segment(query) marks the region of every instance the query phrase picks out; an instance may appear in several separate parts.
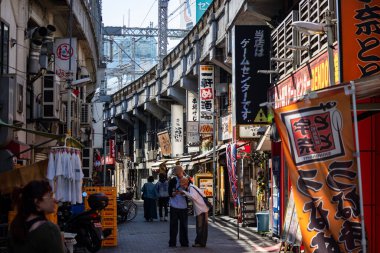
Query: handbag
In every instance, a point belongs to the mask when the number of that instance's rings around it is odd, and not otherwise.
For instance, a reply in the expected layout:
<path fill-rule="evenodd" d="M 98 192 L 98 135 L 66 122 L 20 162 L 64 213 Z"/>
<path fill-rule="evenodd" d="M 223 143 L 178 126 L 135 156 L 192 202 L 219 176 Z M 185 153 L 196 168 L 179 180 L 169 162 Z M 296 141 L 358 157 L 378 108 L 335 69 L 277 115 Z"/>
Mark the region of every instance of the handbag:
<path fill-rule="evenodd" d="M 213 205 L 209 202 L 208 198 L 203 196 L 194 186 L 193 189 L 195 189 L 198 193 L 203 199 L 206 205 L 209 209 L 209 212 L 211 212 L 213 208 Z"/>

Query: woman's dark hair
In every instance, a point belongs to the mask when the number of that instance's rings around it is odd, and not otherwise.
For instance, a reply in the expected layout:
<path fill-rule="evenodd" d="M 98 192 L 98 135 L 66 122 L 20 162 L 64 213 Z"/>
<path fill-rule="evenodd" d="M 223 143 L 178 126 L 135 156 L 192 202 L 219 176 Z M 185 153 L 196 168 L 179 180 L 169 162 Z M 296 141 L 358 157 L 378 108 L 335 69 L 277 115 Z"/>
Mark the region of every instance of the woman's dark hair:
<path fill-rule="evenodd" d="M 154 182 L 154 177 L 153 176 L 149 176 L 147 180 L 149 182 Z"/>
<path fill-rule="evenodd" d="M 44 195 L 47 193 L 52 192 L 52 189 L 48 181 L 44 180 L 36 180 L 30 182 L 21 189 L 19 188 L 14 190 L 13 196 L 16 203 L 16 208 L 17 213 L 14 219 L 11 224 L 10 228 L 10 232 L 15 241 L 22 242 L 26 239 L 28 232 L 28 228 L 26 224 L 26 219 L 32 214 L 40 216 L 45 216 L 44 211 L 38 211 L 36 205 L 35 200 L 42 200 Z"/>

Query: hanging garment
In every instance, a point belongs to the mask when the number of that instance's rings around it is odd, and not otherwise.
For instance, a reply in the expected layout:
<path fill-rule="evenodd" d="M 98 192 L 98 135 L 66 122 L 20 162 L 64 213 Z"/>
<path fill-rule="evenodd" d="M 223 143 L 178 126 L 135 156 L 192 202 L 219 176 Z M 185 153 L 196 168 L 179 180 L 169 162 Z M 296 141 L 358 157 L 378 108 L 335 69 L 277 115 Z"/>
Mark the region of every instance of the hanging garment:
<path fill-rule="evenodd" d="M 81 162 L 79 154 L 79 152 L 77 152 L 74 157 L 75 157 L 75 178 L 74 183 L 75 181 L 76 202 L 78 203 L 82 203 L 83 202 L 82 197 L 82 180 L 84 176 L 83 174 Z"/>
<path fill-rule="evenodd" d="M 56 152 L 56 184 L 55 193 L 56 197 L 55 197 L 57 201 L 64 201 L 65 197 L 65 184 L 63 163 L 63 151 L 61 150 L 58 151 L 60 152 Z"/>
<path fill-rule="evenodd" d="M 54 190 L 54 180 L 56 172 L 55 170 L 56 170 L 55 162 L 54 157 L 54 152 L 52 151 L 50 151 L 49 160 L 48 165 L 46 178 L 48 179 L 49 183 L 53 190 Z"/>

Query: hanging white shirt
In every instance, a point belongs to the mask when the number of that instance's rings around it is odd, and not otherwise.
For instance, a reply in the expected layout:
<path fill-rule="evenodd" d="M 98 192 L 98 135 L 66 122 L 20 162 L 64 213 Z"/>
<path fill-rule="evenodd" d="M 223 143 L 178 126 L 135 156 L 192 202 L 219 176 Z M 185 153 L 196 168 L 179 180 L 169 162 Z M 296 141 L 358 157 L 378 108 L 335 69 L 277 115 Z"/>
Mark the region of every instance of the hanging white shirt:
<path fill-rule="evenodd" d="M 55 197 L 57 201 L 64 201 L 65 195 L 65 182 L 63 170 L 63 153 L 60 149 L 57 153 L 56 151 L 55 159 L 56 167 L 56 175 L 57 179 L 55 193 Z"/>
<path fill-rule="evenodd" d="M 54 190 L 54 180 L 56 172 L 55 171 L 55 163 L 53 151 L 50 151 L 49 160 L 48 165 L 46 178 L 48 179 L 49 183 L 53 190 Z"/>
<path fill-rule="evenodd" d="M 75 165 L 74 170 L 75 178 L 74 183 L 74 187 L 76 194 L 76 201 L 77 203 L 81 203 L 83 202 L 82 197 L 82 180 L 84 176 L 83 173 L 80 158 L 79 153 L 75 153 L 77 154 L 73 154 L 75 159 Z"/>

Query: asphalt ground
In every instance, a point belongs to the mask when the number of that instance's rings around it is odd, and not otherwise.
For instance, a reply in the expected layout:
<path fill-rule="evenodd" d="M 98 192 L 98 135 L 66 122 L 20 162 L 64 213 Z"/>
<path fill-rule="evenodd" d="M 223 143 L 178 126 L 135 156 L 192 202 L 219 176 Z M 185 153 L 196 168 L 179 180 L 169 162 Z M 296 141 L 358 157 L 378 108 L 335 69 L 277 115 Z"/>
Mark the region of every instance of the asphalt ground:
<path fill-rule="evenodd" d="M 188 229 L 190 246 L 187 248 L 178 246 L 174 248 L 168 247 L 169 233 L 169 221 L 165 222 L 157 220 L 147 223 L 143 217 L 143 212 L 142 201 L 135 201 L 138 205 L 138 213 L 136 218 L 130 222 L 118 225 L 118 245 L 114 247 L 104 247 L 98 252 L 103 253 L 128 253 L 147 252 L 151 253 L 168 252 L 216 252 L 220 253 L 257 252 L 278 252 L 279 248 L 279 244 L 267 237 L 259 234 L 255 232 L 255 228 L 239 228 L 239 238 L 238 240 L 236 224 L 233 224 L 235 220 L 225 216 L 217 216 L 214 224 L 209 217 L 209 229 L 207 246 L 204 248 L 194 248 L 191 246 L 194 242 L 195 234 L 195 220 L 194 216 L 189 216 L 189 224 Z M 179 244 L 177 237 L 177 246 Z"/>

